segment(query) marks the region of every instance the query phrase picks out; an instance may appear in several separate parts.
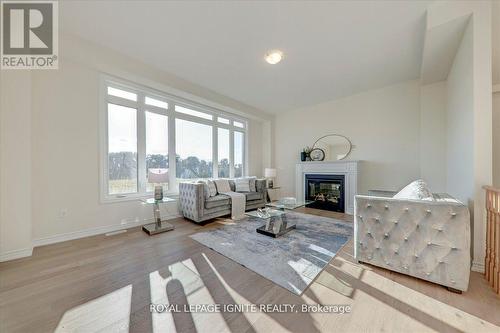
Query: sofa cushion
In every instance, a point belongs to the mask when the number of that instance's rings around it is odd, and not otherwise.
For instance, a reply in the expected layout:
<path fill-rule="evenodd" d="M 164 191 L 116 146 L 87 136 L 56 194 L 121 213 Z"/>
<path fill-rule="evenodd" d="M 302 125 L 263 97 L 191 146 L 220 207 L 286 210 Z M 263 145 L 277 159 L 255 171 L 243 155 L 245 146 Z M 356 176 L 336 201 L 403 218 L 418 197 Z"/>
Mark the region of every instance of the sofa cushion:
<path fill-rule="evenodd" d="M 257 200 L 261 200 L 262 198 L 262 193 L 258 192 L 242 192 L 246 197 L 246 201 Z"/>
<path fill-rule="evenodd" d="M 230 192 L 231 190 L 228 179 L 215 179 L 214 181 L 217 188 L 217 192 L 219 193 Z"/>
<path fill-rule="evenodd" d="M 228 196 L 219 194 L 220 195 L 212 196 L 205 200 L 205 208 L 209 209 L 212 208 L 231 204 L 230 199 Z"/>
<path fill-rule="evenodd" d="M 247 178 L 238 178 L 236 179 L 235 180 L 235 188 L 236 192 L 250 192 L 250 180 Z"/>
<path fill-rule="evenodd" d="M 396 194 L 393 198 L 398 199 L 422 200 L 434 201 L 434 199 L 431 192 L 428 188 L 427 184 L 422 180 L 416 180 L 409 184 Z"/>

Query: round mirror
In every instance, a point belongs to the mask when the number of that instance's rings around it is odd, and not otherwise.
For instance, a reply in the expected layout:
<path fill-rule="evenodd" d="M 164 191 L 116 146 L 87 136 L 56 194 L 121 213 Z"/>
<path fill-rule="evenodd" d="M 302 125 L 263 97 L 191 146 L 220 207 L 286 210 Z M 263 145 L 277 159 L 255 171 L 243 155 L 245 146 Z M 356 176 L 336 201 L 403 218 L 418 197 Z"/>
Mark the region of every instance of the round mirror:
<path fill-rule="evenodd" d="M 335 134 L 331 134 L 321 137 L 314 143 L 313 148 L 314 149 L 318 148 L 324 151 L 324 159 L 315 159 L 318 160 L 322 160 L 333 161 L 345 159 L 350 153 L 352 149 L 352 145 L 349 139 L 343 135 Z M 318 154 L 316 155 L 320 156 L 323 154 Z"/>

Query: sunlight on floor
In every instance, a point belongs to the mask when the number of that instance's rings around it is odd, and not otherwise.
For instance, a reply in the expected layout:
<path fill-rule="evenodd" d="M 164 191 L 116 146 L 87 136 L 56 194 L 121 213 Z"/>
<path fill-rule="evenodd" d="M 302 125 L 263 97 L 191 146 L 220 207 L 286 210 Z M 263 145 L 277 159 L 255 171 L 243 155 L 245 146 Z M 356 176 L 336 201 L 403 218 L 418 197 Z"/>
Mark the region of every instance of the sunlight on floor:
<path fill-rule="evenodd" d="M 381 298 L 392 305 L 404 315 L 410 315 L 405 309 L 412 309 L 411 317 L 418 320 L 422 323 L 427 323 L 432 317 L 435 322 L 437 327 L 442 322 L 442 330 L 446 330 L 452 327 L 459 330 L 463 330 L 473 332 L 500 332 L 500 327 L 499 327 L 473 315 L 414 290 L 380 275 L 372 271 L 365 271 L 360 280 L 370 288 L 375 288 L 378 292 L 382 294 Z M 395 306 L 393 305 L 401 302 L 401 306 Z"/>
<path fill-rule="evenodd" d="M 129 332 L 129 322 L 131 306 L 132 285 L 127 286 L 71 309 L 65 312 L 56 329 L 55 332 Z"/>
<path fill-rule="evenodd" d="M 448 304 L 404 285 L 398 282 L 398 278 L 405 279 L 394 275 L 392 279 L 369 267 L 354 263 L 337 256 L 327 269 L 322 272 L 311 289 L 316 291 L 320 300 L 331 301 L 333 297 L 340 301 L 347 301 L 353 304 L 353 317 L 371 311 L 373 318 L 373 327 L 384 327 L 388 330 L 399 330 L 405 327 L 409 330 L 451 331 L 455 330 L 473 332 L 500 332 L 500 327 L 459 309 L 452 305 L 460 301 L 460 295 L 450 294 Z M 375 315 L 379 311 L 383 311 L 386 315 L 392 311 L 395 317 L 401 320 L 387 322 Z M 319 292 L 323 286 L 330 289 L 333 293 Z M 343 299 L 334 292 L 348 297 L 348 299 Z M 410 284 L 416 281 L 408 280 Z M 368 304 L 370 309 L 366 308 Z"/>
<path fill-rule="evenodd" d="M 174 291 L 172 293 L 182 293 L 185 295 L 177 295 L 177 298 L 185 296 L 187 305 L 204 304 L 215 304 L 214 300 L 200 277 L 195 265 L 190 259 L 169 266 L 170 276 L 162 277 L 158 271 L 150 273 L 151 303 L 156 304 L 169 304 L 168 286 L 174 282 L 178 282 L 183 287 Z M 205 332 L 209 326 L 211 332 L 229 331 L 226 323 L 223 317 L 220 313 L 210 313 L 192 312 L 187 314 L 189 314 L 194 325 L 194 329 L 198 332 Z M 152 316 L 153 332 L 177 332 L 175 320 L 176 313 L 169 312 L 156 313 L 153 311 Z"/>
<path fill-rule="evenodd" d="M 259 313 L 245 312 L 243 314 L 248 322 L 253 325 L 260 319 L 264 319 L 266 323 L 267 328 L 265 331 L 269 332 L 275 330 L 282 332 L 288 332 L 288 330 L 284 327 L 277 321 L 270 316 L 264 313 Z M 253 304 L 249 300 L 244 297 L 231 287 L 217 270 L 205 253 L 202 253 L 203 258 L 207 261 L 208 264 L 215 274 L 220 282 L 223 286 L 227 292 L 232 298 L 234 300 L 234 304 Z M 254 330 L 258 332 L 258 327 L 254 326 Z"/>

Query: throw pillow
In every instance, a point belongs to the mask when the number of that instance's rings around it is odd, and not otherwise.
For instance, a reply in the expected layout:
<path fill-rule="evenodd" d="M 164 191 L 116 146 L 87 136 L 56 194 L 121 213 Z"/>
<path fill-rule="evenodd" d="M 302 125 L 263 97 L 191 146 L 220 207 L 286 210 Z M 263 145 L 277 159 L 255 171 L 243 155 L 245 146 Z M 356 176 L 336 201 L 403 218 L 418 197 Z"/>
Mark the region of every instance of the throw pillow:
<path fill-rule="evenodd" d="M 231 192 L 231 187 L 230 189 L 229 181 L 226 179 L 216 179 L 218 180 L 214 180 L 215 186 L 216 184 L 217 192 L 220 193 Z"/>
<path fill-rule="evenodd" d="M 257 178 L 255 177 L 249 177 L 248 180 L 249 178 L 249 183 L 250 191 L 253 192 L 257 192 L 256 186 L 256 182 Z"/>
<path fill-rule="evenodd" d="M 210 197 L 218 195 L 217 194 L 217 189 L 215 184 L 214 181 L 210 180 L 207 180 L 207 184 L 209 192 Z"/>
<path fill-rule="evenodd" d="M 393 198 L 398 199 L 403 199 L 424 200 L 434 200 L 431 192 L 428 188 L 427 184 L 422 180 L 416 180 L 409 184 L 396 194 Z"/>
<path fill-rule="evenodd" d="M 235 182 L 235 191 L 238 192 L 250 192 L 250 180 L 247 178 L 238 178 L 234 180 Z"/>

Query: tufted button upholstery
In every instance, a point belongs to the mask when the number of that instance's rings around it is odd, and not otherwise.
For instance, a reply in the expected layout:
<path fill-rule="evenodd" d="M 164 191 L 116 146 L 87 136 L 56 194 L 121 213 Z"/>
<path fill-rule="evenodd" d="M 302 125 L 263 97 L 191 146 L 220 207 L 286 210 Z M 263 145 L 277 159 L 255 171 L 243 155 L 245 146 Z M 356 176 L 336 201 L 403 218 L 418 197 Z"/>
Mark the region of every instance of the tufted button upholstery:
<path fill-rule="evenodd" d="M 460 290 L 467 290 L 470 271 L 470 216 L 467 207 L 460 202 L 447 195 L 440 194 L 435 201 L 422 200 L 406 200 L 390 198 L 363 196 L 355 196 L 355 256 L 357 260 L 365 262 Z"/>

